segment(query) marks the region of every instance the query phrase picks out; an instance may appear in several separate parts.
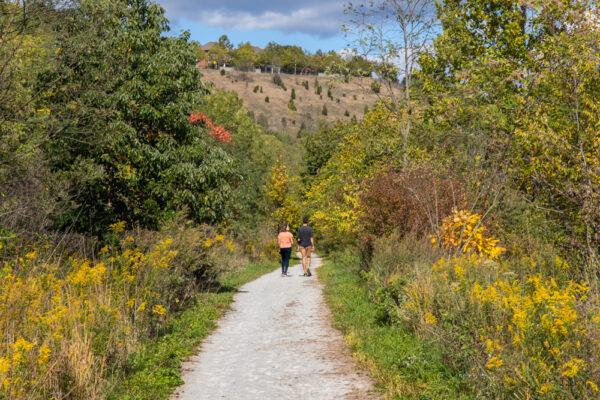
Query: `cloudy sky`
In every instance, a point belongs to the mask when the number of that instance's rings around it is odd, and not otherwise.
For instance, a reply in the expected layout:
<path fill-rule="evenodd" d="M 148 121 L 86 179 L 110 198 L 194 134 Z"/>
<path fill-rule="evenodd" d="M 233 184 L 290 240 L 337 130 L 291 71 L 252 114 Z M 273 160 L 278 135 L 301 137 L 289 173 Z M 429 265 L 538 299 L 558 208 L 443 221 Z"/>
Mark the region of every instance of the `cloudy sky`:
<path fill-rule="evenodd" d="M 283 44 L 297 44 L 311 51 L 319 49 L 328 50 L 339 50 L 345 47 L 347 41 L 340 32 L 340 27 L 343 22 L 343 9 L 348 0 L 284 0 L 272 1 L 250 0 L 157 0 L 165 9 L 170 20 L 173 33 L 178 33 L 183 30 L 189 30 L 192 34 L 192 38 L 202 43 L 216 39 L 222 34 L 227 34 L 235 45 L 247 40 L 256 45 L 265 46 L 270 40 Z"/>

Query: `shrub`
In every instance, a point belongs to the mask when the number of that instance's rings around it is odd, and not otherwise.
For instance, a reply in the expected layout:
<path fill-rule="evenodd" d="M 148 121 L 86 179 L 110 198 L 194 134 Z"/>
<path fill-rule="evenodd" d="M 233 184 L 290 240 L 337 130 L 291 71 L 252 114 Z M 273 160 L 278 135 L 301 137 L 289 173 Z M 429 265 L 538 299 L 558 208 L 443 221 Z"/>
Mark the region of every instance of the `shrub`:
<path fill-rule="evenodd" d="M 192 228 L 184 221 L 179 219 L 159 233 L 146 231 L 124 233 L 125 222 L 112 224 L 107 245 L 100 250 L 96 259 L 89 259 L 74 254 L 68 259 L 54 259 L 44 246 L 31 247 L 3 264 L 0 289 L 0 329 L 3 333 L 0 343 L 0 397 L 18 399 L 81 398 L 101 398 L 106 386 L 108 375 L 124 368 L 129 356 L 141 341 L 156 334 L 164 324 L 169 314 L 189 304 L 199 287 L 213 285 L 220 272 L 228 268 L 221 260 L 225 253 L 233 254 L 236 247 L 231 240 L 206 228 Z M 237 263 L 244 263 L 242 258 L 231 255 L 225 258 Z"/>
<path fill-rule="evenodd" d="M 350 114 L 348 110 L 347 109 L 344 113 L 344 116 L 349 117 L 350 117 Z"/>
<path fill-rule="evenodd" d="M 285 90 L 287 90 L 287 89 L 280 75 L 278 74 L 274 74 L 272 80 L 273 78 L 273 83 L 278 86 Z"/>
<path fill-rule="evenodd" d="M 266 96 L 264 101 L 267 103 L 269 103 L 270 102 L 269 97 L 270 96 Z"/>
<path fill-rule="evenodd" d="M 256 93 L 259 91 L 260 87 L 258 85 L 254 87 L 253 92 Z"/>
<path fill-rule="evenodd" d="M 331 88 L 328 88 L 327 92 L 327 96 L 333 101 L 333 97 L 332 93 Z"/>
<path fill-rule="evenodd" d="M 225 69 L 220 69 L 220 75 L 222 76 L 226 75 L 226 73 Z"/>
<path fill-rule="evenodd" d="M 355 95 L 353 95 L 353 100 L 357 100 L 357 96 Z"/>
<path fill-rule="evenodd" d="M 380 236 L 396 231 L 401 236 L 413 234 L 419 237 L 436 232 L 443 219 L 450 214 L 455 207 L 463 207 L 465 202 L 465 196 L 460 182 L 452 176 L 435 173 L 431 170 L 426 168 L 416 168 L 398 172 L 390 170 L 377 174 L 365 183 L 360 200 L 362 212 L 361 225 L 367 235 Z"/>
<path fill-rule="evenodd" d="M 292 88 L 291 92 L 291 96 L 290 96 L 292 101 L 296 99 L 296 95 L 295 88 Z"/>
<path fill-rule="evenodd" d="M 315 93 L 320 96 L 322 92 L 322 87 L 319 85 L 316 86 L 316 91 Z"/>
<path fill-rule="evenodd" d="M 309 90 L 309 82 L 306 80 L 302 82 L 302 84 L 306 90 Z"/>
<path fill-rule="evenodd" d="M 373 81 L 370 86 L 372 91 L 376 94 L 379 94 L 381 89 L 381 84 L 377 81 Z"/>
<path fill-rule="evenodd" d="M 292 111 L 297 111 L 297 109 L 293 100 L 292 98 L 288 103 L 288 109 Z"/>
<path fill-rule="evenodd" d="M 321 112 L 321 113 L 323 116 L 327 116 L 328 114 L 328 110 L 326 106 L 327 105 L 323 105 Z"/>
<path fill-rule="evenodd" d="M 260 86 L 260 91 L 261 95 L 263 92 L 263 88 L 264 87 Z"/>

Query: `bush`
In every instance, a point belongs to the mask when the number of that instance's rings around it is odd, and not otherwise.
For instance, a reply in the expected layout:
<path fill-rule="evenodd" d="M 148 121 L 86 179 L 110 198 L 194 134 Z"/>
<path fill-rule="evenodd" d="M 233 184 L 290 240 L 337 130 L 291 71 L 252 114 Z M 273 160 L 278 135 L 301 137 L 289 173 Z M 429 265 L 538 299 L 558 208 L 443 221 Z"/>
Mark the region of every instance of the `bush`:
<path fill-rule="evenodd" d="M 226 74 L 226 73 L 225 69 L 220 69 L 220 74 L 221 76 L 225 76 Z"/>
<path fill-rule="evenodd" d="M 344 113 L 344 116 L 349 117 L 350 117 L 350 114 L 348 110 L 347 109 Z"/>
<path fill-rule="evenodd" d="M 327 105 L 323 105 L 321 112 L 321 113 L 323 116 L 327 116 L 328 114 L 328 110 L 326 106 Z"/>
<path fill-rule="evenodd" d="M 327 96 L 333 101 L 334 98 L 333 97 L 332 93 L 331 88 L 328 88 L 327 92 Z"/>
<path fill-rule="evenodd" d="M 272 79 L 274 84 L 280 87 L 284 90 L 288 90 L 287 89 L 280 75 L 278 74 L 274 74 Z"/>
<path fill-rule="evenodd" d="M 0 276 L 0 330 L 4 333 L 0 342 L 0 378 L 3 382 L 0 392 L 2 398 L 48 399 L 53 397 L 84 398 L 101 398 L 109 373 L 123 369 L 130 354 L 142 341 L 158 333 L 171 313 L 188 305 L 199 288 L 215 285 L 217 276 L 223 271 L 241 267 L 244 257 L 233 256 L 237 248 L 232 241 L 208 228 L 193 228 L 183 220 L 179 219 L 158 233 L 148 231 L 124 232 L 125 222 L 114 223 L 107 237 L 107 245 L 100 250 L 97 258 L 90 259 L 74 254 L 69 259 L 54 259 L 50 250 L 43 245 L 30 247 L 14 254 L 10 261 L 5 261 Z"/>
<path fill-rule="evenodd" d="M 267 103 L 271 102 L 270 101 L 269 96 L 266 96 L 264 101 Z"/>
<path fill-rule="evenodd" d="M 302 82 L 302 87 L 303 85 L 305 89 L 308 90 L 309 90 L 309 82 L 305 80 L 305 81 Z"/>
<path fill-rule="evenodd" d="M 381 89 L 381 84 L 377 81 L 373 81 L 370 86 L 372 91 L 376 94 L 379 94 Z"/>
<path fill-rule="evenodd" d="M 315 93 L 320 96 L 322 92 L 322 87 L 319 85 L 316 86 L 316 91 Z"/>
<path fill-rule="evenodd" d="M 292 88 L 291 93 L 291 99 L 292 101 L 296 99 L 296 95 L 295 88 Z"/>
<path fill-rule="evenodd" d="M 435 232 L 442 221 L 456 207 L 463 208 L 465 201 L 465 195 L 461 183 L 455 178 L 447 174 L 435 173 L 431 170 L 426 168 L 416 168 L 399 172 L 389 170 L 376 175 L 366 182 L 360 198 L 362 212 L 361 225 L 368 236 L 380 236 L 396 231 L 401 237 L 411 234 L 421 237 Z"/>
<path fill-rule="evenodd" d="M 297 108 L 296 107 L 293 99 L 291 99 L 288 103 L 288 109 L 292 111 L 297 111 Z"/>
<path fill-rule="evenodd" d="M 253 92 L 256 93 L 258 92 L 260 87 L 258 85 L 254 87 Z"/>

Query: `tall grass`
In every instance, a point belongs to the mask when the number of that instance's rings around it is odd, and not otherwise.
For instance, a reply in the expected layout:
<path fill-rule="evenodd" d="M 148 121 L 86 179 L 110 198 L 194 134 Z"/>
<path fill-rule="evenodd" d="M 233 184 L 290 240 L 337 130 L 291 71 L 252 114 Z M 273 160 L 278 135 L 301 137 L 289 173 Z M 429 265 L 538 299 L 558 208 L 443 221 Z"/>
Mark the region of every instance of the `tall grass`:
<path fill-rule="evenodd" d="M 103 399 L 108 377 L 125 367 L 130 356 L 147 338 L 155 336 L 167 321 L 170 314 L 185 307 L 193 300 L 198 289 L 213 286 L 218 276 L 227 270 L 238 268 L 245 262 L 236 253 L 236 245 L 224 236 L 203 228 L 193 228 L 179 221 L 161 232 L 123 232 L 124 223 L 114 224 L 103 248 L 99 250 L 97 258 L 89 259 L 74 254 L 67 259 L 55 259 L 47 246 L 32 246 L 25 249 L 4 249 L 4 260 L 0 275 L 0 398 L 9 400 L 62 398 L 77 399 Z"/>

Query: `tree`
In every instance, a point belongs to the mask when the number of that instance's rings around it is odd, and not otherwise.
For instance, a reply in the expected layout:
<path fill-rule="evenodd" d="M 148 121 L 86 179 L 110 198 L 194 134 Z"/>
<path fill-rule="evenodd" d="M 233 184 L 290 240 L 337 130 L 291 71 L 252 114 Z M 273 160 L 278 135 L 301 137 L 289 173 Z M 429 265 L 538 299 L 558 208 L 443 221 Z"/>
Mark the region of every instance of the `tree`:
<path fill-rule="evenodd" d="M 227 35 L 223 34 L 225 35 L 221 35 L 218 40 L 218 45 L 227 50 L 228 51 L 234 50 L 233 49 L 233 45 L 229 39 Z"/>
<path fill-rule="evenodd" d="M 179 37 L 163 37 L 168 23 L 160 6 L 144 1 L 114 3 L 83 0 L 75 8 L 64 11 L 55 29 L 60 50 L 53 53 L 55 58 L 37 84 L 47 93 L 36 101 L 35 108 L 52 110 L 44 125 L 52 139 L 44 146 L 52 170 L 68 179 L 70 203 L 56 219 L 60 227 L 74 227 L 79 231 L 97 234 L 103 233 L 108 225 L 119 219 L 146 227 L 156 227 L 160 221 L 180 209 L 187 209 L 190 218 L 202 222 L 215 222 L 224 219 L 230 192 L 229 181 L 233 175 L 231 158 L 207 133 L 205 128 L 191 125 L 187 117 L 199 107 L 206 92 L 195 67 L 196 53 L 187 33 Z"/>
<path fill-rule="evenodd" d="M 253 69 L 258 59 L 258 56 L 253 46 L 249 42 L 245 42 L 247 43 L 240 44 L 237 49 L 233 53 L 233 58 L 238 69 L 246 71 Z"/>
<path fill-rule="evenodd" d="M 408 161 L 408 148 L 415 105 L 411 95 L 413 74 L 420 54 L 426 50 L 431 41 L 436 29 L 437 18 L 435 12 L 434 0 L 377 0 L 355 6 L 352 2 L 347 5 L 346 12 L 350 17 L 349 25 L 344 27 L 345 32 L 356 36 L 354 50 L 356 54 L 375 56 L 379 69 L 379 77 L 385 81 L 387 87 L 385 104 L 393 111 L 402 122 L 400 130 L 403 140 L 403 162 L 405 166 Z M 401 98 L 397 96 L 393 85 L 397 79 L 396 72 L 405 78 Z M 399 69 L 390 73 L 389 66 L 399 65 Z"/>

